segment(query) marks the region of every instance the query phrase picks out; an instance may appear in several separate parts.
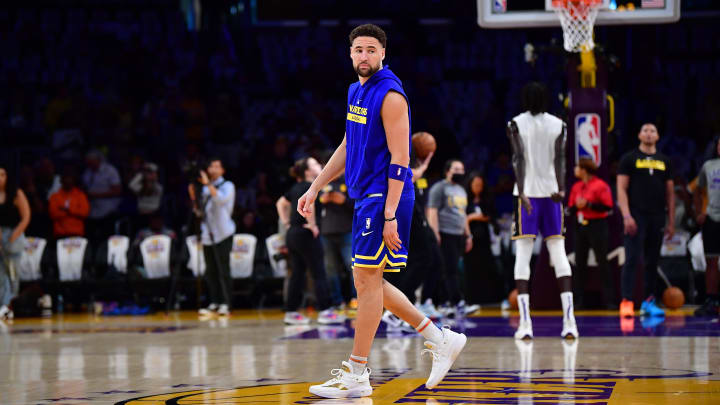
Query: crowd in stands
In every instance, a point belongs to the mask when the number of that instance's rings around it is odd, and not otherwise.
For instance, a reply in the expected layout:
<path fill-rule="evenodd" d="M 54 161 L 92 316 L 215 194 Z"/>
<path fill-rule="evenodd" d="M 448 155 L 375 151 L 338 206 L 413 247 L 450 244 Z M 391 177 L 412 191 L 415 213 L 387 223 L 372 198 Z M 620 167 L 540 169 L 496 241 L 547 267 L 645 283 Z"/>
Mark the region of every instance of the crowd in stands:
<path fill-rule="evenodd" d="M 175 9 L 155 8 L 116 11 L 90 8 L 0 8 L 0 139 L 3 145 L 0 155 L 27 196 L 33 216 L 25 234 L 51 240 L 71 236 L 85 236 L 95 241 L 119 233 L 140 241 L 146 233 L 160 231 L 175 239 L 188 222 L 191 204 L 186 191 L 194 163 L 209 155 L 222 157 L 228 179 L 237 187 L 233 217 L 240 231 L 263 239 L 277 231 L 276 201 L 294 182 L 288 171 L 298 157 L 322 155 L 342 140 L 347 85 L 354 79 L 348 56 L 346 25 L 284 28 L 218 26 L 199 32 L 187 30 L 181 12 Z M 511 213 L 513 176 L 504 124 L 519 111 L 518 91 L 530 78 L 544 80 L 555 95 L 563 90 L 565 75 L 560 54 L 542 54 L 534 67 L 522 61 L 522 46 L 525 42 L 546 40 L 560 33 L 543 29 L 530 32 L 481 30 L 474 26 L 390 26 L 387 63 L 404 81 L 411 103 L 413 130 L 428 130 L 438 139 L 438 153 L 427 174 L 432 181 L 442 177 L 442 162 L 458 156 L 468 169 L 484 173 L 500 216 Z M 655 28 L 598 29 L 598 42 L 626 59 L 610 71 L 610 91 L 617 94 L 617 129 L 609 146 L 614 176 L 620 155 L 634 146 L 640 120 L 657 120 L 661 136 L 658 148 L 673 159 L 679 196 L 713 151 L 712 138 L 720 133 L 720 64 L 714 61 L 682 59 L 688 43 L 698 52 L 718 52 L 716 42 L 691 40 L 709 29 L 705 21 L 693 21 Z M 628 49 L 624 36 L 631 33 L 648 40 L 646 49 Z M 553 109 L 562 110 L 554 100 Z"/>

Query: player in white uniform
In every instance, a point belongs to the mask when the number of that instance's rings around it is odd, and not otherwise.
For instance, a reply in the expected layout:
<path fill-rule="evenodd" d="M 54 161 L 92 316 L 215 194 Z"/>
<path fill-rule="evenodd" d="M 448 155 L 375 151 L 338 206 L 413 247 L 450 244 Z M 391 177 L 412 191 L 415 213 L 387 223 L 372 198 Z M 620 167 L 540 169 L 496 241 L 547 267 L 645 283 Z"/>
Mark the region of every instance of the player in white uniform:
<path fill-rule="evenodd" d="M 518 294 L 517 300 L 520 313 L 520 324 L 515 334 L 516 339 L 533 338 L 529 306 L 529 292 L 530 264 L 534 239 L 540 234 L 544 236 L 560 289 L 563 312 L 563 324 L 562 337 L 578 338 L 578 333 L 573 311 L 573 300 L 571 270 L 565 251 L 562 201 L 565 195 L 565 154 L 566 128 L 562 120 L 546 112 L 547 97 L 545 87 L 538 83 L 529 83 L 523 90 L 523 104 L 527 111 L 515 117 L 508 123 L 507 131 L 513 150 L 513 167 L 516 175 L 514 220 L 512 237 L 516 242 L 516 258 L 514 272 Z"/>

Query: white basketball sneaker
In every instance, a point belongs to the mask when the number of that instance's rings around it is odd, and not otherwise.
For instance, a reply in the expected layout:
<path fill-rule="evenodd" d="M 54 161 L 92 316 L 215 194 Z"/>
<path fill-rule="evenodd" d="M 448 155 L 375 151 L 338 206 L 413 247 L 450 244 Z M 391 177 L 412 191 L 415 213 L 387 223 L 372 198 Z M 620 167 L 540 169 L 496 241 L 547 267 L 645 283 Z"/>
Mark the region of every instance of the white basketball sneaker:
<path fill-rule="evenodd" d="M 532 326 L 531 322 L 520 322 L 520 324 L 517 330 L 514 335 L 515 339 L 521 340 L 524 339 L 528 338 L 529 339 L 533 339 L 533 333 Z"/>
<path fill-rule="evenodd" d="M 7 306 L 3 305 L 0 309 L 0 320 L 12 320 L 13 316 L 13 312 Z"/>
<path fill-rule="evenodd" d="M 579 335 L 576 323 L 574 318 L 570 318 L 572 319 L 564 320 L 561 335 L 562 338 L 573 339 L 578 339 Z"/>
<path fill-rule="evenodd" d="M 310 319 L 306 317 L 298 312 L 286 312 L 284 318 L 284 323 L 288 325 L 307 325 L 310 323 Z"/>
<path fill-rule="evenodd" d="M 387 310 L 385 310 L 381 318 L 381 321 L 387 324 L 389 329 L 390 328 L 399 328 L 402 326 L 403 320 L 398 317 Z"/>
<path fill-rule="evenodd" d="M 318 315 L 317 322 L 324 325 L 335 324 L 342 324 L 346 321 L 346 316 L 339 313 L 332 309 L 326 309 L 328 310 L 321 311 Z"/>
<path fill-rule="evenodd" d="M 373 405 L 373 400 L 369 397 L 362 397 L 364 398 L 342 399 L 338 400 L 336 399 L 332 399 L 320 400 L 316 402 L 314 401 L 310 403 L 317 405 Z"/>
<path fill-rule="evenodd" d="M 442 341 L 438 344 L 428 341 L 424 342 L 427 349 L 422 350 L 421 354 L 430 353 L 433 359 L 432 368 L 428 379 L 425 385 L 427 389 L 432 389 L 436 387 L 439 382 L 444 378 L 467 342 L 467 338 L 464 334 L 451 331 L 447 326 L 442 327 L 443 337 Z"/>
<path fill-rule="evenodd" d="M 349 362 L 343 361 L 341 369 L 334 369 L 330 372 L 334 377 L 322 384 L 318 385 L 314 385 L 309 388 L 309 392 L 315 395 L 326 398 L 344 398 L 363 397 L 370 396 L 373 390 L 369 382 L 370 369 L 366 368 L 362 375 L 357 375 L 352 372 L 352 367 Z"/>
<path fill-rule="evenodd" d="M 218 309 L 216 313 L 220 316 L 229 316 L 230 314 L 229 306 L 226 304 L 221 304 Z"/>
<path fill-rule="evenodd" d="M 211 303 L 208 307 L 199 309 L 198 311 L 199 315 L 204 316 L 208 316 L 212 315 L 218 310 L 219 306 L 219 305 L 215 303 Z"/>

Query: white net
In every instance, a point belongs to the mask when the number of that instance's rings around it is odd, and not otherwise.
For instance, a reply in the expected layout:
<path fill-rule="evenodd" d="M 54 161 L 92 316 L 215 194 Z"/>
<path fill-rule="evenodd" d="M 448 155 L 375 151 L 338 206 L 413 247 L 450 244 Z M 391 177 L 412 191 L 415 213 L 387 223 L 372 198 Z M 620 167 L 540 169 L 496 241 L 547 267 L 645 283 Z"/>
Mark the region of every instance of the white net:
<path fill-rule="evenodd" d="M 590 51 L 594 48 L 593 33 L 594 24 L 601 4 L 590 1 L 565 1 L 561 7 L 556 8 L 556 12 L 560 19 L 564 34 L 564 47 L 567 52 L 580 52 L 584 50 Z"/>

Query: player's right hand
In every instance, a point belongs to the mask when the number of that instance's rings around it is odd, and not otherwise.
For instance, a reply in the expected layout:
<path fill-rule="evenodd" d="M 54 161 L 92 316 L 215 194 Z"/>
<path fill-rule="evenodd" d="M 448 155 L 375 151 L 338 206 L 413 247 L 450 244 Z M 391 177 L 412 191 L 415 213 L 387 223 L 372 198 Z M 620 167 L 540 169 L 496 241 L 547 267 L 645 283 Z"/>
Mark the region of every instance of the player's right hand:
<path fill-rule="evenodd" d="M 634 219 L 630 216 L 624 218 L 624 233 L 628 235 L 633 236 L 636 234 L 637 230 L 637 225 Z"/>
<path fill-rule="evenodd" d="M 313 210 L 314 204 L 317 198 L 318 192 L 311 188 L 302 196 L 301 196 L 298 202 L 297 210 L 299 214 L 306 218 L 313 214 Z"/>
<path fill-rule="evenodd" d="M 551 196 L 552 201 L 558 203 L 558 202 L 562 202 L 564 199 L 565 194 L 564 191 L 559 191 L 561 192 L 553 193 Z"/>
<path fill-rule="evenodd" d="M 396 252 L 400 250 L 402 242 L 399 238 L 397 227 L 397 219 L 392 221 L 385 221 L 384 225 L 383 234 L 383 239 L 387 247 L 392 251 Z"/>
<path fill-rule="evenodd" d="M 519 196 L 523 206 L 526 210 L 528 214 L 531 214 L 533 209 L 532 205 L 529 199 L 526 195 L 522 194 Z"/>

